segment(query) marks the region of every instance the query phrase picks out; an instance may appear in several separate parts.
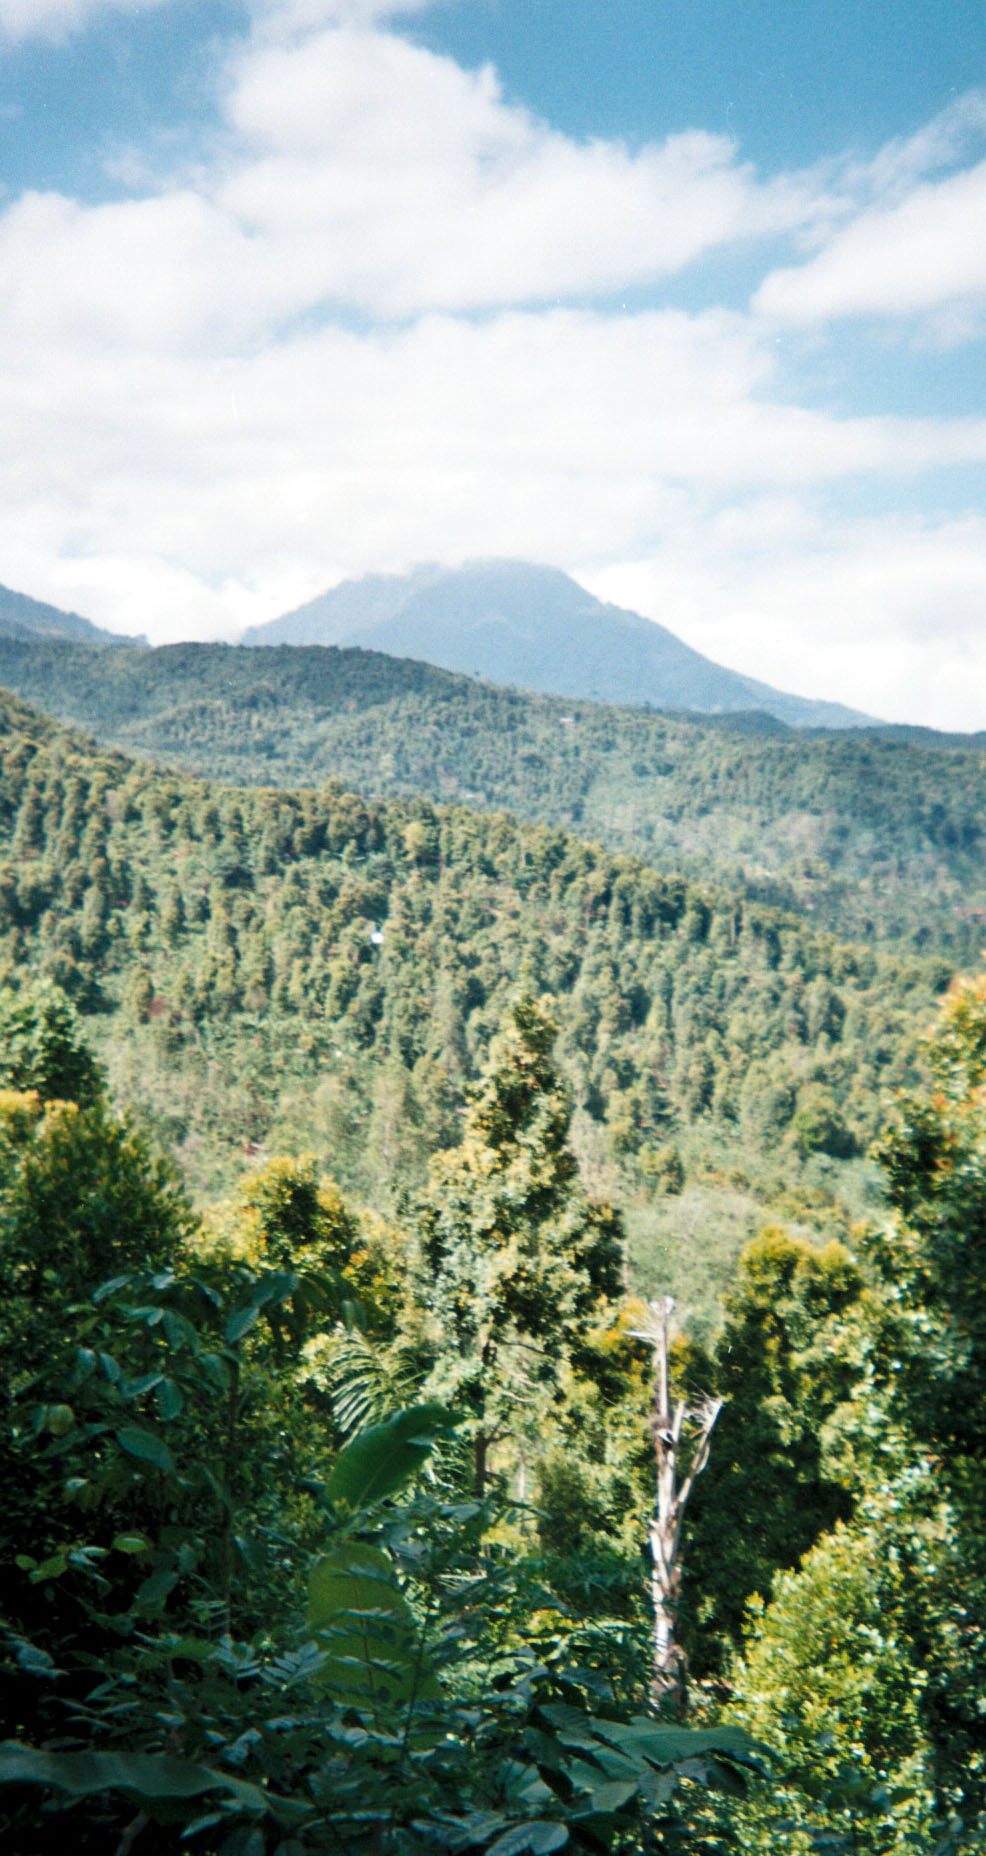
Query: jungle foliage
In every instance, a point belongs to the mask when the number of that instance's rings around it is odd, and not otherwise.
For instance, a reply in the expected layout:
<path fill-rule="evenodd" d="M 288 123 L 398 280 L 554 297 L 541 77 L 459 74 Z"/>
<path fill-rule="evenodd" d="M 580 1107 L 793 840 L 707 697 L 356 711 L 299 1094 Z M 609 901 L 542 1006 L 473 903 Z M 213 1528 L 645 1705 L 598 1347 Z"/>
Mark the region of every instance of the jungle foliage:
<path fill-rule="evenodd" d="M 692 1728 L 653 1719 L 646 1708 L 646 1639 L 631 1583 L 616 1611 L 562 1597 L 529 1514 L 513 1515 L 509 1486 L 536 1430 L 525 1407 L 534 1395 L 541 1453 L 581 1382 L 590 1389 L 599 1332 L 619 1326 L 618 1220 L 603 1208 L 560 1202 L 574 1178 L 564 1093 L 550 1065 L 551 1026 L 534 1005 L 520 1003 L 488 1069 L 462 1149 L 443 1158 L 442 1178 L 486 1227 L 476 1182 L 490 1184 L 499 1205 L 495 1269 L 457 1283 L 463 1325 L 456 1351 L 441 1269 L 433 1279 L 434 1195 L 408 1209 L 402 1240 L 371 1238 L 307 1164 L 276 1160 L 248 1175 L 235 1199 L 199 1227 L 165 1166 L 103 1100 L 44 1104 L 38 1087 L 5 1094 L 0 1177 L 0 1361 L 3 1371 L 0 1688 L 11 1737 L 0 1746 L 0 1816 L 5 1848 L 21 1855 L 63 1840 L 81 1851 L 319 1852 L 527 1852 L 695 1849 L 694 1794 L 739 1786 L 758 1768 L 744 1731 L 723 1723 Z M 332 1396 L 326 1372 L 337 1353 L 336 1391 L 352 1392 L 346 1350 L 354 1332 L 381 1366 L 398 1349 L 418 1397 L 399 1406 L 392 1372 L 381 1415 Z M 616 1341 L 607 1372 L 609 1401 L 641 1402 L 630 1344 Z M 462 1338 L 487 1329 L 484 1379 L 461 1376 Z M 505 1218 L 519 1174 L 525 1177 L 514 1245 Z M 98 1253 L 87 1240 L 95 1216 L 103 1238 Z M 449 1402 L 426 1396 L 437 1375 Z M 483 1487 L 472 1473 L 482 1436 Z M 21 1001 L 22 1019 L 48 1002 Z"/>
<path fill-rule="evenodd" d="M 680 1336 L 674 1368 L 683 1391 L 712 1385 L 731 1408 L 684 1547 L 690 1583 L 681 1623 L 695 1678 L 688 1722 L 665 1719 L 648 1704 L 650 1637 L 640 1546 L 653 1493 L 649 1366 L 623 1279 L 620 1217 L 583 1187 L 569 1142 L 571 1099 L 553 1061 L 554 1025 L 531 999 L 515 1002 L 469 1096 L 462 1141 L 439 1154 L 392 1224 L 354 1211 L 306 1159 L 275 1159 L 247 1168 L 231 1197 L 197 1218 L 172 1169 L 108 1102 L 70 1006 L 46 984 L 2 1001 L 19 1084 L 0 1096 L 0 1364 L 4 1389 L 0 1695 L 11 1735 L 0 1747 L 0 1827 L 14 1856 L 52 1847 L 233 1856 L 449 1851 L 705 1856 L 736 1851 L 938 1856 L 981 1848 L 986 1828 L 986 1565 L 982 1551 L 984 1340 L 976 1256 L 986 1225 L 986 980 L 952 988 L 926 1050 L 931 1078 L 903 1103 L 883 1142 L 888 1212 L 857 1232 L 857 1254 L 769 1230 L 744 1254 L 712 1349 Z M 77 1102 L 49 1092 L 68 1076 L 81 1080 Z"/>
<path fill-rule="evenodd" d="M 783 1818 L 800 1825 L 801 1849 L 824 1847 L 880 1852 L 977 1849 L 986 1835 L 986 1738 L 982 1701 L 986 1676 L 986 1563 L 982 1533 L 986 1343 L 981 1252 L 986 1230 L 986 1127 L 983 1054 L 986 1034 L 986 982 L 980 976 L 956 985 L 925 1048 L 929 1074 L 923 1090 L 902 1102 L 879 1150 L 888 1177 L 889 1216 L 859 1233 L 860 1290 L 837 1310 L 830 1338 L 837 1363 L 819 1436 L 822 1472 L 842 1485 L 852 1509 L 759 1598 L 744 1655 L 733 1666 L 734 1701 L 726 1716 L 749 1726 L 785 1768 Z M 748 1829 L 749 1847 L 769 1851 L 777 1847 L 776 1799 L 765 1813 L 755 1806 Z"/>

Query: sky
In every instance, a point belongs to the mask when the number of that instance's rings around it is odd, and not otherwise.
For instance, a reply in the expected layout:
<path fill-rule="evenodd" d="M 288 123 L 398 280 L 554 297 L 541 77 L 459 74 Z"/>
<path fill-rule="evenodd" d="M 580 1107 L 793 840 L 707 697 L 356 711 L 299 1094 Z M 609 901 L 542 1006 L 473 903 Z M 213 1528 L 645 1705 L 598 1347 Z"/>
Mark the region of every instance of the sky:
<path fill-rule="evenodd" d="M 787 690 L 841 701 L 883 718 L 969 731 L 986 725 L 986 0 L 509 0 L 0 0 L 0 583 L 153 641 L 224 636 L 287 611 L 348 576 L 503 555 L 558 566 L 600 596 L 649 615 L 716 660 Z"/>

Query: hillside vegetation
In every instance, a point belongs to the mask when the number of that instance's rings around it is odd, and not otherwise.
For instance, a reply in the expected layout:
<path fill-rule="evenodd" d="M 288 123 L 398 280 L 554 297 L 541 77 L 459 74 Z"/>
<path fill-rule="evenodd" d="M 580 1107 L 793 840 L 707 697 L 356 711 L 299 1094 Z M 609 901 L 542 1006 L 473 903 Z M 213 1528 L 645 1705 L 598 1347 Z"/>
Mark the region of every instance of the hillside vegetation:
<path fill-rule="evenodd" d="M 228 788 L 125 758 L 4 697 L 0 702 L 0 1702 L 0 1834 L 14 1856 L 54 1847 L 168 1856 L 179 1843 L 206 1856 L 731 1856 L 972 1856 L 986 1836 L 986 1558 L 983 1547 L 986 980 L 944 986 L 945 962 L 837 940 L 798 918 L 539 825 L 405 795 L 367 801 L 341 786 Z M 679 1532 L 650 1521 L 699 1466 L 702 1426 L 713 1450 Z M 670 1359 L 675 1411 L 663 1392 L 668 1290 L 679 1295 Z M 660 1607 L 643 1568 L 674 1535 Z"/>
<path fill-rule="evenodd" d="M 552 829 L 407 797 L 367 802 L 332 782 L 317 790 L 223 789 L 97 750 L 5 699 L 0 814 L 0 970 L 14 977 L 26 969 L 53 977 L 89 1015 L 118 1099 L 142 1107 L 202 1191 L 227 1177 L 246 1148 L 310 1149 L 359 1195 L 381 1204 L 422 1175 L 429 1153 L 458 1139 L 464 1095 L 517 988 L 555 1000 L 559 1060 L 575 1101 L 574 1137 L 585 1175 L 625 1202 L 645 1280 L 671 1277 L 711 1319 L 717 1283 L 771 1201 L 820 1226 L 867 1190 L 862 1154 L 881 1122 L 890 1092 L 908 1076 L 910 1032 L 949 975 L 941 962 L 845 945 L 765 905 L 685 882 Z"/>
<path fill-rule="evenodd" d="M 331 777 L 371 798 L 416 793 L 485 810 L 501 809 L 643 857 L 656 866 L 795 911 L 839 936 L 941 951 L 954 961 L 975 962 L 986 930 L 986 747 L 981 741 L 894 729 L 796 735 L 756 717 L 715 721 L 659 715 L 504 690 L 404 660 L 358 650 L 177 645 L 151 651 L 96 652 L 80 647 L 0 638 L 0 679 L 23 696 L 114 745 L 230 784 L 317 785 Z"/>

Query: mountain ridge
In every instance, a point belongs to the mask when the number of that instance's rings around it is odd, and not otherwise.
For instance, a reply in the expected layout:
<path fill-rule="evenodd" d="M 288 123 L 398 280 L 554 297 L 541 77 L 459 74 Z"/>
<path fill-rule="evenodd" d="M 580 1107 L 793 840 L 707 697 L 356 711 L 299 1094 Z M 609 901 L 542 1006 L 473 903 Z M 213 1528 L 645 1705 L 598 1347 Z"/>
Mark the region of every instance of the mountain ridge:
<path fill-rule="evenodd" d="M 67 642 L 103 648 L 114 646 L 146 647 L 147 641 L 143 636 L 115 634 L 72 611 L 66 611 L 0 584 L 0 636 L 25 639 L 60 639 Z"/>
<path fill-rule="evenodd" d="M 456 570 L 424 565 L 405 575 L 372 575 L 346 582 L 273 621 L 245 629 L 238 642 L 249 647 L 279 644 L 357 646 L 536 692 L 630 706 L 713 714 L 759 711 L 796 728 L 873 726 L 876 719 L 836 702 L 792 695 L 718 664 L 691 648 L 662 625 L 630 610 L 602 602 L 559 569 L 505 560 L 470 563 Z"/>
<path fill-rule="evenodd" d="M 354 647 L 249 647 L 194 643 L 113 652 L 50 638 L 0 635 L 0 684 L 110 746 L 232 785 L 313 788 L 334 779 L 369 797 L 420 795 L 517 816 L 643 857 L 652 865 L 794 909 L 843 936 L 898 940 L 976 962 L 986 919 L 984 793 L 986 735 L 957 737 L 900 728 L 796 730 L 760 712 L 685 716 L 510 690 L 422 663 Z"/>

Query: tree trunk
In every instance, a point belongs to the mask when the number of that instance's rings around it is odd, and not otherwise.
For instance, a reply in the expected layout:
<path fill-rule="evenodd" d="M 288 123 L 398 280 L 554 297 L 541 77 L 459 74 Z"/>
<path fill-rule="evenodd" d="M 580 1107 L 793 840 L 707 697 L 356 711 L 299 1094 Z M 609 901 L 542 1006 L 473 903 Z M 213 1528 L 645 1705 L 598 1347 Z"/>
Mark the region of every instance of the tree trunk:
<path fill-rule="evenodd" d="M 642 1336 L 654 1347 L 655 1395 L 651 1423 L 656 1465 L 656 1509 L 648 1530 L 651 1563 L 650 1591 L 654 1616 L 652 1698 L 656 1710 L 670 1709 L 682 1716 L 686 1705 L 686 1661 L 676 1632 L 682 1568 L 681 1537 L 682 1516 L 696 1479 L 708 1460 L 712 1430 L 722 1406 L 722 1399 L 706 1399 L 699 1410 L 691 1412 L 681 1400 L 672 1410 L 669 1377 L 669 1321 L 675 1305 L 670 1297 L 661 1304 L 650 1304 L 653 1326 Z M 678 1486 L 682 1434 L 687 1422 L 697 1433 L 685 1481 Z"/>
<path fill-rule="evenodd" d="M 486 1432 L 478 1429 L 474 1439 L 474 1488 L 477 1499 L 482 1500 L 485 1495 L 485 1491 L 487 1475 L 487 1458 L 488 1440 Z"/>

